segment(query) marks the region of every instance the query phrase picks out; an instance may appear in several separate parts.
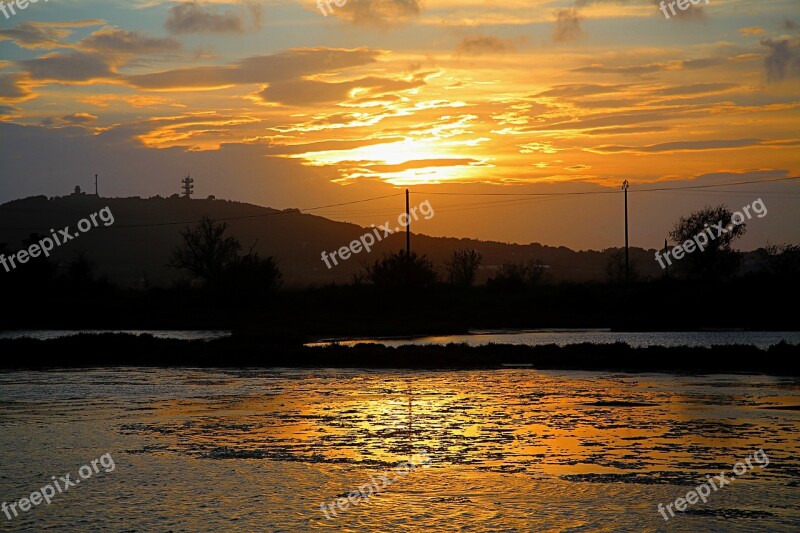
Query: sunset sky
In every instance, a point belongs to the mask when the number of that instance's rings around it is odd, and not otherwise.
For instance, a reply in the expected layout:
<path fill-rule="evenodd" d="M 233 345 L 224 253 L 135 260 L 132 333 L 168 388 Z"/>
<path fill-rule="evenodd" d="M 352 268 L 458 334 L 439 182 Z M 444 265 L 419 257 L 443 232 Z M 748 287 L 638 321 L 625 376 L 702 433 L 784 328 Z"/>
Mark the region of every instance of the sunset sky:
<path fill-rule="evenodd" d="M 612 194 L 528 197 L 431 195 L 426 193 L 553 193 L 618 190 L 623 179 L 631 181 L 631 244 L 658 248 L 675 219 L 707 204 L 725 203 L 735 210 L 761 197 L 769 210 L 767 217 L 750 221 L 741 248 L 800 240 L 800 180 L 707 190 L 641 193 L 637 189 L 774 179 L 800 175 L 800 3 L 796 0 L 710 0 L 666 20 L 655 1 L 551 0 L 351 0 L 325 17 L 314 1 L 163 2 L 159 0 L 41 0 L 0 19 L 0 202 L 37 194 L 66 195 L 76 184 L 92 191 L 94 173 L 99 173 L 102 196 L 168 196 L 178 191 L 181 177 L 191 171 L 199 198 L 210 195 L 278 208 L 319 206 L 399 192 L 409 185 L 416 203 L 429 199 L 437 214 L 413 229 L 430 234 L 599 249 L 622 245 L 622 196 Z M 401 197 L 317 212 L 321 215 L 365 225 L 383 222 L 404 208 Z"/>

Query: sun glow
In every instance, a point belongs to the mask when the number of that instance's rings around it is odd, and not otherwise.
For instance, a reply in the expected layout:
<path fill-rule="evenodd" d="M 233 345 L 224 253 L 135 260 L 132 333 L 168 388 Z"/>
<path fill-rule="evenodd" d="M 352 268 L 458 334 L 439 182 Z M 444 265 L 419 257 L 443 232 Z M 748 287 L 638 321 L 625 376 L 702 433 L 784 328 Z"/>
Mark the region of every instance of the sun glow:
<path fill-rule="evenodd" d="M 371 164 L 390 165 L 397 165 L 411 161 L 417 160 L 451 158 L 453 155 L 429 142 L 422 140 L 406 139 L 401 141 L 360 147 L 348 150 L 309 152 L 292 156 L 309 160 L 311 164 L 322 165 L 330 165 L 345 162 L 367 162 Z"/>
<path fill-rule="evenodd" d="M 423 140 L 407 138 L 401 141 L 377 144 L 345 150 L 336 150 L 309 152 L 288 156 L 305 160 L 305 164 L 313 166 L 336 166 L 342 176 L 336 182 L 343 182 L 364 177 L 381 179 L 394 185 L 402 185 L 439 182 L 468 179 L 474 179 L 475 166 L 485 166 L 485 161 L 468 158 L 459 152 L 455 146 L 444 147 L 435 140 Z"/>

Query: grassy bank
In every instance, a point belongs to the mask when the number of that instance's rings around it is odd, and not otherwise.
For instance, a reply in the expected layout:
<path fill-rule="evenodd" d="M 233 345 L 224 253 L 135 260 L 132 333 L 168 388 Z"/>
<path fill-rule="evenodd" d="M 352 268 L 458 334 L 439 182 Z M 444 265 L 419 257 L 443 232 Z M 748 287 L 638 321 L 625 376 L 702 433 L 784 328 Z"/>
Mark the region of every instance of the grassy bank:
<path fill-rule="evenodd" d="M 540 346 L 496 345 L 469 347 L 464 345 L 387 347 L 371 344 L 363 344 L 352 347 L 335 346 L 311 348 L 296 344 L 274 344 L 256 338 L 237 336 L 209 341 L 187 341 L 118 334 L 80 335 L 49 340 L 0 339 L 0 351 L 3 355 L 0 369 L 33 369 L 137 366 L 152 367 L 198 367 L 231 368 L 252 367 L 418 369 L 502 369 L 509 365 L 530 365 L 529 368 L 556 370 L 600 370 L 638 372 L 721 373 L 751 373 L 775 375 L 800 376 L 800 345 L 780 344 L 765 350 L 750 346 L 678 347 L 632 348 L 625 344 L 579 344 L 560 347 L 555 345 Z"/>

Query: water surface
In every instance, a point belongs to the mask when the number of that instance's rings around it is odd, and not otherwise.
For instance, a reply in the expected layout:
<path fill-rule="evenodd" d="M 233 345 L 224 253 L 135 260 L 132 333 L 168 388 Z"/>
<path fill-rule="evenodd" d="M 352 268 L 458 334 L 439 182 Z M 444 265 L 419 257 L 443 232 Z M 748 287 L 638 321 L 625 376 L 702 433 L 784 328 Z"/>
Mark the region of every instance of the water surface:
<path fill-rule="evenodd" d="M 113 454 L 116 470 L 93 477 L 54 500 L 10 521 L 0 520 L 2 530 L 37 531 L 48 529 L 131 531 L 301 531 L 315 530 L 432 531 L 796 531 L 800 525 L 800 384 L 797 379 L 759 376 L 692 376 L 525 370 L 434 372 L 346 370 L 180 370 L 126 368 L 83 371 L 10 372 L 0 374 L 0 500 L 10 502 L 26 496 L 55 476 L 71 472 L 104 453 Z M 658 513 L 656 504 L 672 502 L 713 474 L 718 474 L 762 448 L 771 461 L 666 523 Z M 319 506 L 344 497 L 423 449 L 433 461 L 328 521 Z"/>

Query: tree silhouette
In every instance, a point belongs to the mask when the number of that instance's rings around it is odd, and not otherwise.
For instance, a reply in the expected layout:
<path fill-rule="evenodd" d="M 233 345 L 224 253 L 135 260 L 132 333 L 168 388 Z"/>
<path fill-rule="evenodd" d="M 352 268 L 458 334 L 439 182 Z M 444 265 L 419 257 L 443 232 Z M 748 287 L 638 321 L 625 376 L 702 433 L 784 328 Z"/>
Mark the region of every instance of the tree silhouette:
<path fill-rule="evenodd" d="M 506 263 L 502 265 L 495 276 L 487 280 L 487 287 L 494 289 L 512 291 L 522 290 L 528 287 L 532 287 L 539 283 L 544 275 L 546 267 L 540 260 L 533 260 L 526 263 Z"/>
<path fill-rule="evenodd" d="M 12 272 L 13 278 L 19 283 L 26 287 L 26 290 L 35 292 L 41 294 L 52 290 L 58 271 L 58 264 L 54 262 L 49 261 L 40 248 L 36 258 L 30 255 L 26 263 Z M 22 248 L 28 250 L 31 246 L 40 242 L 46 236 L 35 233 L 31 233 L 27 238 L 22 240 Z"/>
<path fill-rule="evenodd" d="M 388 288 L 411 287 L 428 287 L 434 285 L 437 280 L 437 275 L 432 263 L 425 255 L 418 257 L 413 251 L 409 257 L 403 250 L 398 252 L 386 255 L 371 266 L 367 266 L 360 280 L 378 287 Z"/>
<path fill-rule="evenodd" d="M 246 255 L 240 257 L 241 243 L 234 237 L 225 235 L 227 224 L 219 223 L 208 217 L 203 217 L 195 228 L 186 227 L 181 232 L 183 242 L 182 246 L 176 247 L 171 256 L 169 266 L 187 271 L 204 282 L 207 287 L 225 292 L 238 298 L 257 296 L 277 288 L 280 284 L 282 276 L 277 263 L 277 259 L 273 257 L 262 258 L 251 249 Z"/>
<path fill-rule="evenodd" d="M 71 261 L 66 266 L 64 278 L 66 282 L 74 288 L 84 290 L 98 286 L 104 286 L 108 281 L 104 278 L 98 279 L 96 263 L 90 258 L 85 250 L 76 250 Z"/>
<path fill-rule="evenodd" d="M 626 275 L 626 261 L 624 248 L 611 252 L 609 255 L 605 267 L 606 278 L 609 283 L 614 284 L 619 284 L 627 282 L 625 281 L 633 282 L 637 281 L 639 277 L 639 273 L 636 267 L 636 263 L 631 259 L 629 263 L 629 271 Z"/>
<path fill-rule="evenodd" d="M 737 225 L 732 222 L 733 214 L 725 205 L 720 205 L 714 208 L 710 207 L 694 212 L 687 217 L 681 217 L 669 234 L 676 244 L 682 245 L 704 234 L 708 242 L 704 246 L 704 250 L 696 249 L 691 253 L 686 253 L 677 263 L 677 269 L 683 272 L 689 277 L 706 279 L 728 277 L 735 272 L 740 260 L 738 253 L 732 249 L 732 242 L 746 233 L 746 225 L 742 223 Z"/>
<path fill-rule="evenodd" d="M 240 297 L 250 296 L 257 297 L 276 289 L 281 285 L 282 274 L 278 266 L 277 259 L 273 257 L 262 258 L 255 252 L 251 252 L 228 265 L 225 270 L 223 283 L 224 289 Z"/>
<path fill-rule="evenodd" d="M 6 272 L 4 268 L 0 265 L 0 292 L 4 295 L 15 287 L 8 272 Z M 4 242 L 0 242 L 0 255 L 7 257 L 12 254 L 11 253 L 8 247 L 8 244 Z"/>
<path fill-rule="evenodd" d="M 183 246 L 176 247 L 171 256 L 168 266 L 181 270 L 186 270 L 196 278 L 203 280 L 208 286 L 217 286 L 221 284 L 223 275 L 226 269 L 238 260 L 238 255 L 241 245 L 235 237 L 224 237 L 228 225 L 224 223 L 218 223 L 212 218 L 204 216 L 195 228 L 187 227 L 180 232 L 183 239 Z"/>
<path fill-rule="evenodd" d="M 455 250 L 450 259 L 445 264 L 449 283 L 457 286 L 468 287 L 474 283 L 476 274 L 482 260 L 482 256 L 477 250 Z"/>
<path fill-rule="evenodd" d="M 766 265 L 770 273 L 776 277 L 785 279 L 796 278 L 800 273 L 800 245 L 783 244 L 781 245 L 769 245 L 764 248 L 764 253 Z"/>

